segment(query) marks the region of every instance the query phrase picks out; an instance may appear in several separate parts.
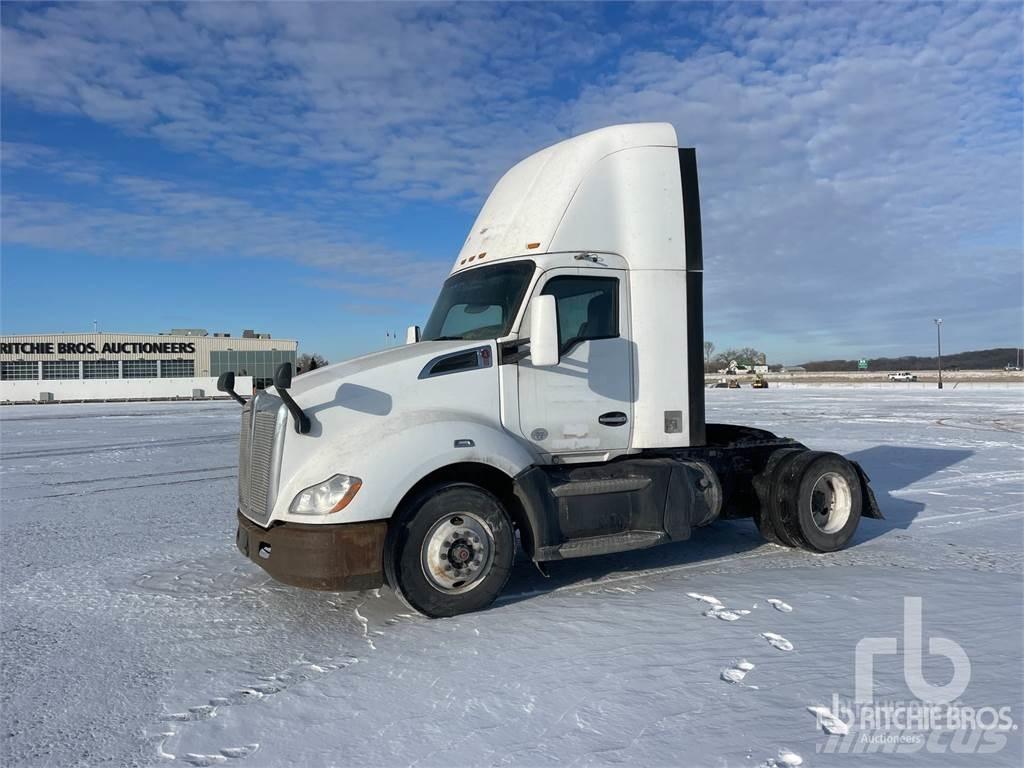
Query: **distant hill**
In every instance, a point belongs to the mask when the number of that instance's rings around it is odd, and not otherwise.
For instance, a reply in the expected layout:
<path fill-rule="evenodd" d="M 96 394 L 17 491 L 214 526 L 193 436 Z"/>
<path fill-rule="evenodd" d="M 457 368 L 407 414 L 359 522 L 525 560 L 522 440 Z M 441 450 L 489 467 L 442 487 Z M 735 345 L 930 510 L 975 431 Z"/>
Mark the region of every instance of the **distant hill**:
<path fill-rule="evenodd" d="M 1016 363 L 1017 353 L 1016 348 L 996 348 L 943 355 L 943 369 L 957 368 L 968 370 L 986 370 L 1001 369 L 1009 363 Z M 935 370 L 938 366 L 937 357 L 904 356 L 904 357 L 869 359 L 869 371 L 925 370 Z M 808 362 L 802 365 L 807 371 L 857 371 L 858 360 L 827 360 Z"/>

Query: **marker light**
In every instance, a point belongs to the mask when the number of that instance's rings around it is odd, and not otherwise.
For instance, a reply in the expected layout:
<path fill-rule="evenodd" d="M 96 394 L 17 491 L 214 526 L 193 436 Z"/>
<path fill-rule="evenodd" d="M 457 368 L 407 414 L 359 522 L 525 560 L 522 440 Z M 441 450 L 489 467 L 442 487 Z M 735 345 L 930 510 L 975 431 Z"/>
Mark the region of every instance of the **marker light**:
<path fill-rule="evenodd" d="M 290 512 L 297 514 L 328 514 L 340 511 L 348 505 L 361 487 L 362 481 L 358 478 L 341 474 L 337 474 L 318 484 L 308 487 L 297 494 L 290 505 Z"/>

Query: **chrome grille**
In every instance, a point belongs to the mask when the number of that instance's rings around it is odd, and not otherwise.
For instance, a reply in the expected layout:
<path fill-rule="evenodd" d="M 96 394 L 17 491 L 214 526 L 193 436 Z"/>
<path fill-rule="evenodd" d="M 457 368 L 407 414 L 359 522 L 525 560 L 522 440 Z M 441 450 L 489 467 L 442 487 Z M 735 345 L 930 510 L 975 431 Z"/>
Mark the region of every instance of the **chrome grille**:
<path fill-rule="evenodd" d="M 276 488 L 279 470 L 279 460 L 283 422 L 282 402 L 279 398 L 265 394 L 261 394 L 243 409 L 239 467 L 239 504 L 244 514 L 255 522 L 264 524 L 270 518 L 276 498 Z"/>
<path fill-rule="evenodd" d="M 255 415 L 252 436 L 249 471 L 249 508 L 254 518 L 264 522 L 269 518 L 271 510 L 271 501 L 269 497 L 274 450 L 274 438 L 277 412 L 258 411 Z"/>
<path fill-rule="evenodd" d="M 238 497 L 240 506 L 245 510 L 249 510 L 249 459 L 251 447 L 252 427 L 252 402 L 243 407 L 240 438 L 239 461 Z"/>

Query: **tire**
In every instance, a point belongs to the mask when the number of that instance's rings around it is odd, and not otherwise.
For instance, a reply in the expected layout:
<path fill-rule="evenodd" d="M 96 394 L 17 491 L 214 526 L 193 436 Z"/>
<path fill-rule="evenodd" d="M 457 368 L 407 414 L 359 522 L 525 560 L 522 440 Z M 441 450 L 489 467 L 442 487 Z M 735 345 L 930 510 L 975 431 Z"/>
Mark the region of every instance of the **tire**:
<path fill-rule="evenodd" d="M 385 559 L 385 572 L 389 585 L 410 608 L 432 618 L 447 617 L 480 610 L 489 606 L 503 589 L 509 577 L 515 553 L 515 540 L 512 522 L 501 501 L 489 491 L 470 483 L 450 482 L 428 488 L 403 506 L 391 531 Z"/>
<path fill-rule="evenodd" d="M 840 550 L 849 543 L 860 521 L 863 501 L 860 480 L 856 470 L 848 460 L 838 454 L 808 451 L 796 455 L 784 463 L 780 462 L 773 507 L 776 527 L 782 537 L 791 539 L 804 549 L 821 553 Z"/>
<path fill-rule="evenodd" d="M 793 526 L 786 517 L 785 501 L 792 493 L 789 489 L 793 472 L 793 465 L 810 452 L 803 450 L 795 449 L 787 451 L 780 456 L 775 464 L 770 476 L 768 514 L 771 527 L 782 545 L 794 548 L 804 548 L 806 544 L 800 535 L 800 531 Z"/>
<path fill-rule="evenodd" d="M 780 465 L 784 465 L 797 454 L 802 453 L 804 449 L 788 448 L 775 451 L 769 458 L 764 471 L 754 482 L 761 503 L 754 516 L 756 525 L 763 538 L 771 543 L 788 547 L 799 546 L 788 536 L 784 536 L 785 532 L 781 527 L 774 509 L 777 490 Z"/>
<path fill-rule="evenodd" d="M 784 543 L 776 532 L 767 510 L 762 508 L 755 512 L 754 518 L 756 526 L 763 539 L 769 542 L 781 546 L 789 546 Z"/>

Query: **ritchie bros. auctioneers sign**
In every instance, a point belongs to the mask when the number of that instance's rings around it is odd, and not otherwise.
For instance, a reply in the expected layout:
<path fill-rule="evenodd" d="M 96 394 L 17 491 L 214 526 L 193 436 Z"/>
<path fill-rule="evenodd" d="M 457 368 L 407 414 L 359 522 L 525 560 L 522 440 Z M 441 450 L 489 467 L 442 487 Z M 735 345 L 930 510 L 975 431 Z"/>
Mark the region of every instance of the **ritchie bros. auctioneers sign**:
<path fill-rule="evenodd" d="M 191 342 L 107 342 L 99 346 L 92 342 L 0 342 L 0 354 L 12 355 L 17 354 L 145 354 L 194 354 L 196 345 Z"/>

